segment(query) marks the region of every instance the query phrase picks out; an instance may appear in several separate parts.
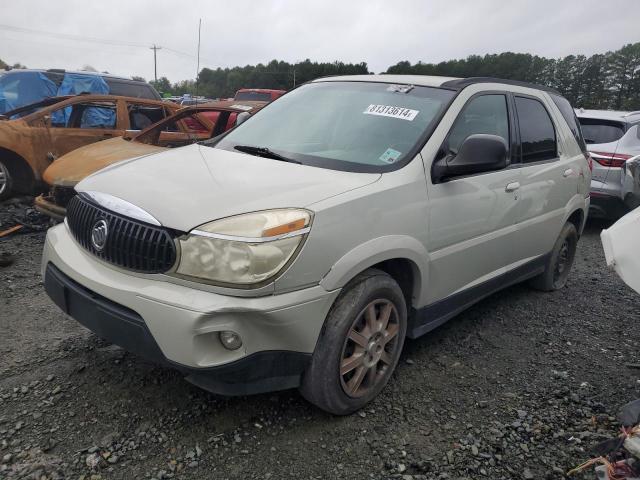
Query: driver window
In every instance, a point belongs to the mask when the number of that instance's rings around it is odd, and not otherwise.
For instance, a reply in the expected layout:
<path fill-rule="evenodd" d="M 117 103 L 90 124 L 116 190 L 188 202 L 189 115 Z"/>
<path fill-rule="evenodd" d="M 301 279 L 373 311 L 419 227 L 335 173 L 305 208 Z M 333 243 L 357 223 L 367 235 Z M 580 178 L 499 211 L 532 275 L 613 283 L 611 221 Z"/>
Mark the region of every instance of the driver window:
<path fill-rule="evenodd" d="M 477 96 L 468 102 L 461 113 L 458 117 L 448 137 L 448 147 L 449 151 L 456 153 L 466 138 L 474 134 L 488 134 L 500 136 L 509 144 L 509 129 L 507 103 L 506 96 L 499 94 Z"/>

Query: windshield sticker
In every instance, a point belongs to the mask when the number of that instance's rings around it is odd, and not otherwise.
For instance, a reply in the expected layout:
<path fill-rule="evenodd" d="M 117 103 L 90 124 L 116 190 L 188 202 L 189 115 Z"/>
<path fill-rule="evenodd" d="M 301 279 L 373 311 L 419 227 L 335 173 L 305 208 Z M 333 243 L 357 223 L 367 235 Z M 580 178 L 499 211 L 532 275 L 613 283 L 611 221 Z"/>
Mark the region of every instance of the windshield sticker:
<path fill-rule="evenodd" d="M 365 114 L 382 116 L 406 120 L 409 121 L 413 121 L 417 115 L 418 115 L 419 111 L 401 107 L 394 106 L 380 105 L 371 104 L 363 113 Z"/>
<path fill-rule="evenodd" d="M 414 87 L 413 85 L 390 85 L 386 90 L 391 92 L 400 93 L 407 93 L 411 91 Z"/>
<path fill-rule="evenodd" d="M 238 110 L 248 111 L 252 110 L 253 107 L 245 105 L 235 104 L 231 105 L 231 108 L 240 109 Z"/>
<path fill-rule="evenodd" d="M 402 153 L 398 151 L 391 148 L 388 148 L 379 158 L 380 161 L 390 164 L 392 164 L 400 157 Z"/>

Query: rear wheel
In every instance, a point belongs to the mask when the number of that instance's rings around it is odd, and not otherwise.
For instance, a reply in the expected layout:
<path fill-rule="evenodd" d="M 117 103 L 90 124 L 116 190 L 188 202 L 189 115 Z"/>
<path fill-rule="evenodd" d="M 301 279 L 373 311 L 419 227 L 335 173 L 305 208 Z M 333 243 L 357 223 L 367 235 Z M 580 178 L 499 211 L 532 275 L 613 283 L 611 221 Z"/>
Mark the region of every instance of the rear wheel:
<path fill-rule="evenodd" d="M 386 272 L 370 269 L 357 277 L 344 288 L 330 312 L 312 358 L 311 364 L 304 375 L 301 392 L 307 400 L 324 410 L 337 415 L 349 414 L 361 408 L 374 398 L 385 386 L 397 364 L 405 338 L 407 322 L 407 310 L 403 294 L 397 283 Z"/>
<path fill-rule="evenodd" d="M 542 291 L 552 291 L 560 289 L 565 286 L 575 257 L 575 253 L 577 248 L 578 236 L 576 228 L 572 223 L 566 223 L 563 228 L 554 246 L 543 273 L 531 280 L 531 286 Z"/>

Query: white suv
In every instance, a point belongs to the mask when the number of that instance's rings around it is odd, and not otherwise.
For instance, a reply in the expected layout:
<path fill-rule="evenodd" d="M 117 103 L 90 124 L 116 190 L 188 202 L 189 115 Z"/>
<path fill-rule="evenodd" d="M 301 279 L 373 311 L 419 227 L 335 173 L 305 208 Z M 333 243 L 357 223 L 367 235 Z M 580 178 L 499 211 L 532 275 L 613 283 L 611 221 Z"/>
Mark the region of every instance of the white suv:
<path fill-rule="evenodd" d="M 293 90 L 226 134 L 210 141 L 117 164 L 83 180 L 68 208 L 66 222 L 48 231 L 43 260 L 46 291 L 64 311 L 104 338 L 131 351 L 182 370 L 190 382 L 217 393 L 235 395 L 298 387 L 307 399 L 331 413 L 346 414 L 363 406 L 381 391 L 396 366 L 406 336 L 414 339 L 432 330 L 478 300 L 506 286 L 525 280 L 546 291 L 564 287 L 587 215 L 591 174 L 571 105 L 556 92 L 531 85 L 493 79 L 461 79 L 419 76 L 368 75 L 319 79 Z"/>
<path fill-rule="evenodd" d="M 576 111 L 587 147 L 594 162 L 591 189 L 592 202 L 590 206 L 592 215 L 616 218 L 637 206 L 637 189 L 631 188 L 625 185 L 629 172 L 627 168 L 631 159 L 640 155 L 640 112 L 624 112 L 600 110 L 590 110 L 580 109 Z"/>

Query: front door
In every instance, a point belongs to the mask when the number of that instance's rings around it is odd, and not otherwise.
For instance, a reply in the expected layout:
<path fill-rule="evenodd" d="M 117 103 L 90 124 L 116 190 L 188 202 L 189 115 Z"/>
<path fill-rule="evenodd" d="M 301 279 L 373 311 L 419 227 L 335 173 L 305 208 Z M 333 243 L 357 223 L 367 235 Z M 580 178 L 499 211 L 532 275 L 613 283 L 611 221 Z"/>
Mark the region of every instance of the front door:
<path fill-rule="evenodd" d="M 47 156 L 52 160 L 80 147 L 102 140 L 124 135 L 124 129 L 118 129 L 117 103 L 113 101 L 87 101 L 73 104 L 51 112 L 47 122 L 48 124 L 47 132 L 50 147 Z"/>
<path fill-rule="evenodd" d="M 505 272 L 514 259 L 513 246 L 515 235 L 517 192 L 519 173 L 518 168 L 508 167 L 502 170 L 455 178 L 443 183 L 429 185 L 429 201 L 430 205 L 429 222 L 430 281 L 428 285 L 429 303 L 441 300 L 453 294 L 483 283 Z M 507 93 L 498 92 L 476 95 L 469 100 L 456 120 L 443 145 L 442 151 L 455 153 L 466 138 L 473 134 L 491 134 L 503 137 L 509 146 L 509 157 L 513 155 L 511 141 L 514 136 Z"/>

